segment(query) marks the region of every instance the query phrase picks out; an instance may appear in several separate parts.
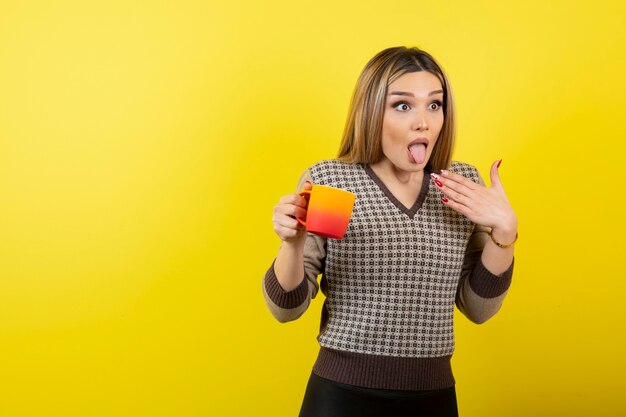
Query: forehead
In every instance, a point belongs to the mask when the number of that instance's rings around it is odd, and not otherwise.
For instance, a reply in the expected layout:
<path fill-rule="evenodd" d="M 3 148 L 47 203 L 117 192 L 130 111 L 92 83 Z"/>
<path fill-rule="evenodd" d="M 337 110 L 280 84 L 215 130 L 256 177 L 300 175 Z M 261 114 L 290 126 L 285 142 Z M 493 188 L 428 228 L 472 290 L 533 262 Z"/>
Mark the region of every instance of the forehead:
<path fill-rule="evenodd" d="M 417 96 L 420 95 L 424 96 L 433 91 L 442 90 L 442 85 L 438 78 L 438 77 L 427 71 L 420 71 L 416 72 L 411 72 L 403 74 L 388 86 L 388 92 L 398 91 L 409 92 Z"/>

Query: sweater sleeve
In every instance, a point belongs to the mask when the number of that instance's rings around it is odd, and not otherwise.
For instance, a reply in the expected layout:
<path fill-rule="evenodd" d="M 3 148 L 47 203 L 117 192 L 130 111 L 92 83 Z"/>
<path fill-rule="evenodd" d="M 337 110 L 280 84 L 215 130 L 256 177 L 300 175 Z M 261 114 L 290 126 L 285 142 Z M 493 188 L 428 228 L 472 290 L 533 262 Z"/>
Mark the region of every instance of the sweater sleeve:
<path fill-rule="evenodd" d="M 325 249 L 326 239 L 312 234 L 308 234 L 305 245 L 304 258 L 304 278 L 299 286 L 290 291 L 285 291 L 280 285 L 275 274 L 273 262 L 267 271 L 263 281 L 263 291 L 266 303 L 271 313 L 279 322 L 283 323 L 295 320 L 301 316 L 307 309 L 311 301 L 317 294 L 319 290 L 319 285 L 317 281 L 317 277 L 323 270 L 325 255 Z"/>
<path fill-rule="evenodd" d="M 309 233 L 306 238 L 304 253 L 304 276 L 300 285 L 290 291 L 285 291 L 281 286 L 276 276 L 274 268 L 274 261 L 266 272 L 263 281 L 263 292 L 266 304 L 274 317 L 281 323 L 296 320 L 306 311 L 312 299 L 317 295 L 319 288 L 317 277 L 323 272 L 326 253 L 326 239 Z M 309 170 L 305 172 L 299 180 L 297 190 L 302 189 L 305 181 L 310 180 Z"/>
<path fill-rule="evenodd" d="M 512 279 L 514 260 L 507 270 L 498 275 L 491 273 L 483 264 L 481 260 L 482 251 L 489 236 L 488 237 L 489 227 L 475 225 L 467 246 L 456 297 L 456 304 L 460 311 L 473 322 L 479 324 L 483 323 L 497 313 L 501 307 L 505 297 L 508 292 Z M 479 183 L 484 184 L 483 180 L 478 176 Z"/>
<path fill-rule="evenodd" d="M 487 270 L 480 259 L 485 242 L 488 238 L 487 229 L 477 225 L 471 237 L 466 250 L 465 259 L 456 295 L 456 304 L 460 311 L 472 321 L 478 324 L 483 323 L 498 312 L 511 284 L 514 262 L 512 262 L 508 269 L 500 275 L 496 275 Z"/>

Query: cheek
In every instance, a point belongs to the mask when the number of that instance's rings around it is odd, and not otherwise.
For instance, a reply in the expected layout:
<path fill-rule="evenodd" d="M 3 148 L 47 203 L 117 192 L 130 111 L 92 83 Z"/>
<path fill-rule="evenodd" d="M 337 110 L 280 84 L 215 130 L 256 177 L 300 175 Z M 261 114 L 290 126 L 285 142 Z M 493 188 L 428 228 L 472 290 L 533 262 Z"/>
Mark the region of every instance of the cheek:
<path fill-rule="evenodd" d="M 433 146 L 437 142 L 438 142 L 442 127 L 443 127 L 443 124 L 444 118 L 442 114 L 441 116 L 431 119 L 431 126 L 433 133 L 434 139 L 434 141 Z"/>
<path fill-rule="evenodd" d="M 438 130 L 440 131 L 443 126 L 444 118 L 444 116 L 442 112 L 440 112 L 438 117 L 437 117 L 435 122 Z"/>
<path fill-rule="evenodd" d="M 402 141 L 405 135 L 406 128 L 402 124 L 400 120 L 395 120 L 385 119 L 383 122 L 383 136 L 386 140 L 385 141 L 391 144 L 400 141 Z"/>

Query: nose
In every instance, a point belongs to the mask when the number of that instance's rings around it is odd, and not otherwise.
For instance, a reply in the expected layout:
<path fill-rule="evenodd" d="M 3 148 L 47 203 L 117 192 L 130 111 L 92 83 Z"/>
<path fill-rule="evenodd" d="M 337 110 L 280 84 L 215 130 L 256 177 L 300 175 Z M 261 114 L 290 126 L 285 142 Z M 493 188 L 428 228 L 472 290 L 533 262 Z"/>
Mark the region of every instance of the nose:
<path fill-rule="evenodd" d="M 415 130 L 420 131 L 427 130 L 428 128 L 427 114 L 423 111 L 417 111 L 414 119 L 412 125 L 412 129 Z"/>

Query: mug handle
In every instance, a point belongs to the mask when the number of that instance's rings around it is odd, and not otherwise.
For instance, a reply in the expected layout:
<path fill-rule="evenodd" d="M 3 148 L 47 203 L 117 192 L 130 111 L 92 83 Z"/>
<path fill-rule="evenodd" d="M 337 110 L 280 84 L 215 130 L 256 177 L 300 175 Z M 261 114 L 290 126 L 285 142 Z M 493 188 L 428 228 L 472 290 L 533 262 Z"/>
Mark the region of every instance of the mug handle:
<path fill-rule="evenodd" d="M 307 206 L 308 208 L 308 203 L 310 198 L 311 190 L 304 190 L 298 193 L 298 194 L 303 197 L 304 197 L 307 202 Z M 306 221 L 307 220 L 296 217 L 295 219 L 303 226 L 306 227 Z"/>

